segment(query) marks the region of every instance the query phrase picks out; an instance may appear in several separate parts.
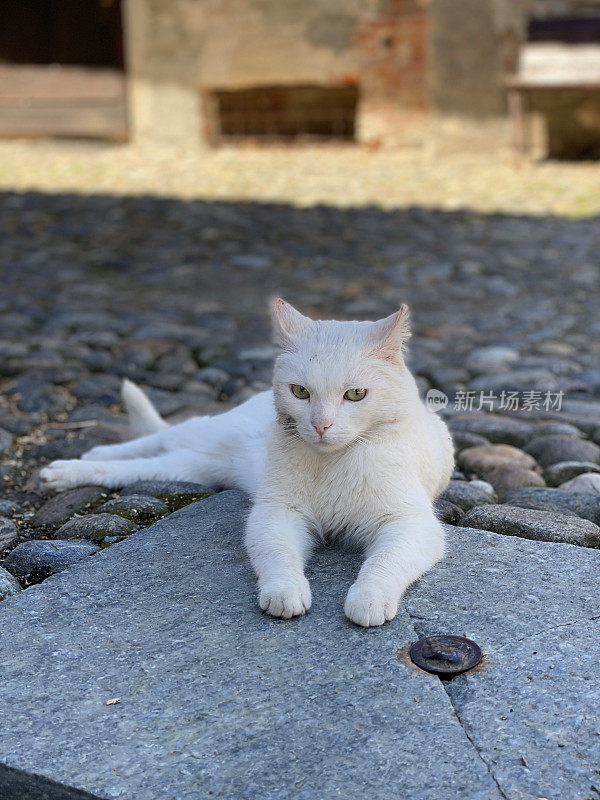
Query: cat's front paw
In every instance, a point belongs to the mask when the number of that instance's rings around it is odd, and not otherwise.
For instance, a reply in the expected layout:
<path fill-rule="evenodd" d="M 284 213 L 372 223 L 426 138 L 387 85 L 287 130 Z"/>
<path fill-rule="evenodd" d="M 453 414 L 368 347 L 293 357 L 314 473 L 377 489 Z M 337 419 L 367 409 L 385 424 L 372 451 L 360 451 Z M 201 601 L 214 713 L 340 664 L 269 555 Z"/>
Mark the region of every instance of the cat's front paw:
<path fill-rule="evenodd" d="M 40 471 L 40 485 L 43 490 L 59 492 L 89 483 L 91 482 L 84 464 L 78 460 L 58 460 L 51 463 Z"/>
<path fill-rule="evenodd" d="M 310 586 L 306 578 L 302 576 L 298 578 L 282 578 L 268 581 L 259 588 L 259 604 L 261 609 L 272 616 L 287 619 L 296 616 L 305 614 L 309 609 L 312 601 Z"/>
<path fill-rule="evenodd" d="M 387 594 L 379 587 L 365 583 L 361 584 L 355 583 L 350 587 L 345 601 L 344 610 L 349 620 L 363 627 L 379 626 L 393 619 L 396 615 L 398 607 L 398 599 L 394 596 Z"/>

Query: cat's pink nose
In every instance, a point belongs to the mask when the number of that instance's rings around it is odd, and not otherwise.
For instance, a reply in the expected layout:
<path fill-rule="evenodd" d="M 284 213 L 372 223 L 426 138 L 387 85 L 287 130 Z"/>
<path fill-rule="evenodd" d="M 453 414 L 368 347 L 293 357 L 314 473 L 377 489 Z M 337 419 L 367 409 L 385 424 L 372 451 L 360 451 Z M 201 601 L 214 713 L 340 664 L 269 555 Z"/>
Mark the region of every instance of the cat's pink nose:
<path fill-rule="evenodd" d="M 324 424 L 318 424 L 312 423 L 314 428 L 321 438 L 322 438 L 326 430 L 327 430 L 331 427 L 332 423 L 326 425 Z"/>

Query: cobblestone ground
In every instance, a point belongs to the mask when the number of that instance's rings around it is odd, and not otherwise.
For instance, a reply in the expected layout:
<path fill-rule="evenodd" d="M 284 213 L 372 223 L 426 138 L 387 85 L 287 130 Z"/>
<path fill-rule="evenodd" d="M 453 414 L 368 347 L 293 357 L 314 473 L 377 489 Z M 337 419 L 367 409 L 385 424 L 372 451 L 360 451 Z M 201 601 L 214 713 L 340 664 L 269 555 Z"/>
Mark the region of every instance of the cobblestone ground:
<path fill-rule="evenodd" d="M 0 550 L 14 560 L 28 539 L 88 538 L 105 544 L 131 532 L 132 525 L 115 532 L 102 515 L 89 514 L 69 533 L 58 529 L 74 512 L 97 511 L 101 502 L 119 493 L 91 493 L 52 501 L 50 518 L 36 489 L 35 472 L 43 463 L 58 457 L 74 457 L 95 444 L 114 440 L 124 435 L 118 384 L 126 376 L 143 385 L 164 415 L 180 415 L 221 409 L 268 385 L 273 351 L 269 341 L 267 297 L 278 292 L 311 315 L 345 319 L 382 317 L 407 301 L 412 309 L 415 332 L 409 360 L 424 392 L 434 387 L 447 393 L 460 470 L 439 507 L 444 519 L 509 534 L 600 545 L 600 291 L 600 230 L 597 219 L 555 216 L 547 209 L 568 205 L 563 189 L 574 167 L 548 167 L 561 176 L 534 201 L 513 186 L 511 192 L 525 198 L 515 214 L 483 213 L 493 202 L 493 187 L 480 185 L 481 202 L 463 186 L 461 198 L 472 210 L 443 210 L 452 191 L 445 165 L 436 196 L 434 172 L 429 175 L 429 199 L 416 190 L 412 208 L 344 207 L 355 199 L 359 181 L 371 181 L 361 197 L 369 204 L 377 193 L 368 169 L 350 175 L 348 196 L 342 196 L 340 174 L 320 191 L 329 203 L 309 206 L 319 170 L 308 170 L 309 192 L 297 198 L 299 204 L 128 196 L 123 193 L 153 182 L 127 172 L 118 186 L 114 170 L 100 185 L 111 191 L 103 195 L 90 194 L 89 179 L 107 153 L 93 150 L 87 167 L 78 154 L 69 161 L 62 151 L 0 147 L 0 184 L 10 184 L 7 154 L 15 153 L 14 187 L 45 184 L 34 173 L 50 152 L 60 152 L 55 173 L 69 162 L 72 176 L 54 182 L 86 190 L 86 194 L 6 191 L 0 195 L 0 459 Z M 273 168 L 237 178 L 238 194 L 250 194 L 252 177 L 258 198 L 294 194 L 301 157 L 287 177 L 282 173 L 276 188 L 266 186 Z M 502 391 L 517 391 L 522 408 L 508 415 L 477 412 L 481 392 L 496 394 L 493 411 L 498 412 Z M 141 492 L 160 496 L 172 510 L 176 493 L 192 498 L 202 487 L 147 487 Z M 110 506 L 142 525 L 167 511 L 165 504 L 148 502 L 147 514 Z M 402 205 L 401 192 L 391 197 L 389 175 L 378 191 L 385 204 Z M 49 572 L 28 572 L 22 563 L 12 569 L 24 585 Z M 592 199 L 597 167 L 580 165 Z M 460 392 L 472 391 L 473 411 L 460 414 Z M 581 186 L 568 188 L 572 217 L 580 212 L 573 197 L 583 196 Z M 382 155 L 373 153 L 376 175 L 383 174 Z M 532 410 L 522 411 L 526 393 L 532 392 Z M 175 179 L 165 164 L 165 192 Z M 23 162 L 26 151 L 32 155 L 28 180 Z M 249 160 L 266 165 L 265 151 Z M 235 197 L 234 180 L 226 191 Z M 273 162 L 283 169 L 280 153 Z"/>

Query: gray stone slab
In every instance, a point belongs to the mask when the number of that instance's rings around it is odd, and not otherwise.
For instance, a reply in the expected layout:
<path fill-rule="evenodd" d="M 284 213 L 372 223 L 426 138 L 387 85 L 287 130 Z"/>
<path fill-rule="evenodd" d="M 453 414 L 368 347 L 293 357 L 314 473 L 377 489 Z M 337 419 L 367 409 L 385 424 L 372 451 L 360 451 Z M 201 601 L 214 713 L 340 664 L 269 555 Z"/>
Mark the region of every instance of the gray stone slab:
<path fill-rule="evenodd" d="M 600 731 L 597 710 L 600 706 L 600 602 L 597 591 L 600 552 L 571 545 L 531 541 L 461 528 L 448 528 L 450 541 L 448 557 L 412 588 L 406 606 L 421 636 L 449 630 L 474 638 L 485 652 L 483 665 L 444 684 L 461 722 L 496 779 L 504 797 L 514 800 L 536 798 L 582 800 L 599 795 Z"/>
<path fill-rule="evenodd" d="M 448 550 L 446 557 L 412 587 L 404 603 L 420 634 L 427 635 L 452 627 L 454 632 L 473 637 L 487 652 L 543 631 L 600 617 L 600 597 L 598 591 L 598 577 L 600 573 L 600 551 L 569 544 L 533 541 L 469 528 L 447 526 Z"/>
<path fill-rule="evenodd" d="M 342 609 L 344 595 L 358 568 L 358 556 L 329 550 L 319 554 L 309 572 L 314 592 L 314 607 L 306 617 L 288 623 L 263 616 L 256 605 L 253 577 L 242 548 L 245 497 L 229 491 L 187 508 L 57 576 L 0 605 L 0 622 L 3 672 L 0 701 L 8 711 L 0 728 L 0 764 L 113 800 L 189 800 L 213 796 L 231 798 L 368 798 L 386 800 L 399 793 L 414 800 L 436 800 L 450 786 L 454 798 L 496 800 L 502 797 L 485 764 L 467 738 L 438 679 L 405 664 L 400 655 L 417 636 L 406 612 L 386 627 L 365 631 L 346 622 Z M 12 790 L 11 773 L 0 769 L 0 797 Z"/>
<path fill-rule="evenodd" d="M 0 727 L 0 763 L 19 772 L 0 771 L 0 798 L 14 780 L 35 774 L 108 800 L 188 800 L 214 796 L 233 798 L 424 798 L 536 798 L 585 800 L 594 794 L 600 742 L 595 711 L 600 704 L 598 669 L 600 603 L 597 590 L 600 552 L 569 545 L 529 541 L 476 530 L 448 527 L 449 555 L 411 590 L 397 619 L 380 629 L 362 630 L 345 621 L 342 611 L 343 597 L 361 558 L 333 550 L 319 551 L 309 569 L 315 603 L 307 616 L 288 623 L 262 616 L 255 603 L 254 580 L 241 546 L 245 500 L 239 493 L 225 492 L 189 507 L 0 605 L 3 674 L 0 701 L 9 710 Z M 411 666 L 406 657 L 407 646 L 419 636 L 443 632 L 473 637 L 485 651 L 485 662 L 469 674 L 444 682 Z"/>

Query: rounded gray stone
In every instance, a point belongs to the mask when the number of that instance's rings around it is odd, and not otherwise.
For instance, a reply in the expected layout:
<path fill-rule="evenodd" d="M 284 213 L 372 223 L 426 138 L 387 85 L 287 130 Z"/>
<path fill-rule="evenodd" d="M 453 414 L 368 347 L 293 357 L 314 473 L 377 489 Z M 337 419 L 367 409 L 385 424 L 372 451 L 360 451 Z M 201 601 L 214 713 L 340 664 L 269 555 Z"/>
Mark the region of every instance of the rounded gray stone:
<path fill-rule="evenodd" d="M 492 442 L 483 436 L 466 431 L 452 431 L 452 438 L 455 452 L 457 453 L 464 449 L 472 447 L 489 445 Z"/>
<path fill-rule="evenodd" d="M 76 513 L 84 511 L 91 505 L 106 496 L 106 489 L 98 486 L 84 486 L 63 492 L 49 499 L 37 512 L 32 521 L 33 527 L 58 527 Z"/>
<path fill-rule="evenodd" d="M 17 579 L 8 571 L 4 568 L 0 567 L 0 600 L 3 600 L 21 591 L 21 587 Z"/>
<path fill-rule="evenodd" d="M 554 488 L 528 488 L 511 491 L 506 497 L 506 503 L 522 507 L 531 507 L 530 503 L 536 503 L 536 507 L 541 507 L 547 504 L 552 507 L 565 509 L 574 513 L 597 524 L 600 524 L 600 497 L 594 494 L 562 491 Z"/>
<path fill-rule="evenodd" d="M 494 392 L 498 394 L 505 390 L 514 390 L 523 391 L 531 389 L 541 391 L 552 390 L 556 387 L 557 381 L 556 375 L 547 369 L 539 368 L 513 370 L 501 373 L 493 373 L 483 374 L 469 382 L 468 389 L 477 392 Z"/>
<path fill-rule="evenodd" d="M 194 378 L 201 382 L 206 383 L 215 389 L 220 390 L 230 376 L 225 370 L 215 367 L 207 366 L 201 368 L 195 373 Z"/>
<path fill-rule="evenodd" d="M 15 532 L 17 531 L 16 525 L 9 519 L 5 517 L 0 517 L 0 536 L 4 535 L 3 534 Z"/>
<path fill-rule="evenodd" d="M 166 495 L 177 494 L 205 494 L 214 493 L 214 490 L 204 485 L 193 482 L 183 481 L 169 481 L 149 480 L 147 481 L 139 481 L 124 487 L 121 491 L 122 496 L 137 495 L 147 495 L 159 498 Z"/>
<path fill-rule="evenodd" d="M 12 443 L 12 437 L 10 433 L 4 429 L 0 427 L 0 454 L 3 454 L 10 450 Z"/>
<path fill-rule="evenodd" d="M 501 534 L 548 542 L 560 542 L 590 547 L 600 547 L 600 527 L 589 520 L 558 514 L 552 512 L 521 508 L 503 504 L 475 508 L 465 515 L 461 523 L 462 526 L 492 531 Z"/>
<path fill-rule="evenodd" d="M 112 513 L 99 513 L 73 517 L 58 529 L 54 535 L 56 539 L 85 539 L 99 542 L 108 537 L 124 537 L 134 531 L 136 525 L 130 520 Z"/>
<path fill-rule="evenodd" d="M 561 435 L 581 437 L 583 433 L 576 426 L 568 423 L 549 421 L 542 421 L 533 424 L 532 429 L 532 435 L 530 439 L 537 438 L 541 436 L 552 435 Z"/>
<path fill-rule="evenodd" d="M 510 347 L 494 345 L 475 348 L 469 355 L 466 362 L 467 369 L 474 373 L 497 372 L 497 371 L 504 372 L 509 365 L 519 359 L 519 355 L 518 351 Z"/>
<path fill-rule="evenodd" d="M 557 435 L 546 435 L 534 439 L 525 446 L 525 451 L 531 455 L 545 468 L 560 462 L 571 461 L 588 461 L 596 464 L 600 463 L 600 446 L 590 441 L 573 436 Z"/>
<path fill-rule="evenodd" d="M 546 500 L 528 499 L 519 500 L 518 498 L 510 499 L 510 505 L 521 508 L 538 510 L 550 512 L 557 514 L 562 514 L 568 516 L 578 517 L 578 514 L 566 507 Z M 502 499 L 503 501 L 508 502 L 508 496 Z"/>
<path fill-rule="evenodd" d="M 486 472 L 502 466 L 519 467 L 532 470 L 536 465 L 535 460 L 522 450 L 511 445 L 495 444 L 491 445 L 467 448 L 460 453 L 457 459 L 459 466 L 466 472 L 473 472 L 485 478 Z"/>
<path fill-rule="evenodd" d="M 15 524 L 10 520 L 0 516 L 0 553 L 2 553 L 14 546 L 19 540 L 17 528 Z"/>
<path fill-rule="evenodd" d="M 581 474 L 563 484 L 559 487 L 561 491 L 590 494 L 596 494 L 600 495 L 600 474 L 597 472 Z"/>
<path fill-rule="evenodd" d="M 51 575 L 62 571 L 71 565 L 86 558 L 99 550 L 98 546 L 90 542 L 82 541 L 57 541 L 35 540 L 21 543 L 9 554 L 4 563 L 5 569 L 27 584 L 39 583 Z"/>
<path fill-rule="evenodd" d="M 131 519 L 142 522 L 146 522 L 154 520 L 169 513 L 168 506 L 161 500 L 149 495 L 129 495 L 123 497 L 112 499 L 101 505 L 98 510 L 99 513 L 123 514 Z"/>
<path fill-rule="evenodd" d="M 557 487 L 584 473 L 600 473 L 600 465 L 593 462 L 567 461 L 553 464 L 544 471 L 544 478 L 549 486 Z"/>
<path fill-rule="evenodd" d="M 465 512 L 457 505 L 443 498 L 440 498 L 434 502 L 434 509 L 438 518 L 442 522 L 453 525 L 458 525 L 460 524 Z"/>
<path fill-rule="evenodd" d="M 499 466 L 484 473 L 486 479 L 493 487 L 500 499 L 502 499 L 511 491 L 526 487 L 545 487 L 545 480 L 536 471 L 518 466 Z"/>
<path fill-rule="evenodd" d="M 0 515 L 5 515 L 12 514 L 19 510 L 19 506 L 16 502 L 6 499 L 0 499 Z"/>
<path fill-rule="evenodd" d="M 486 504 L 492 504 L 497 502 L 497 496 L 492 486 L 485 481 L 457 481 L 451 480 L 447 488 L 442 494 L 440 499 L 446 500 L 462 509 L 464 511 L 468 511 L 475 506 Z"/>
<path fill-rule="evenodd" d="M 534 428 L 531 423 L 508 417 L 504 417 L 497 415 L 489 414 L 484 416 L 469 416 L 450 420 L 449 426 L 453 434 L 457 432 L 474 434 L 484 437 L 490 442 L 496 444 L 508 444 L 518 447 L 525 445 L 532 437 Z"/>

